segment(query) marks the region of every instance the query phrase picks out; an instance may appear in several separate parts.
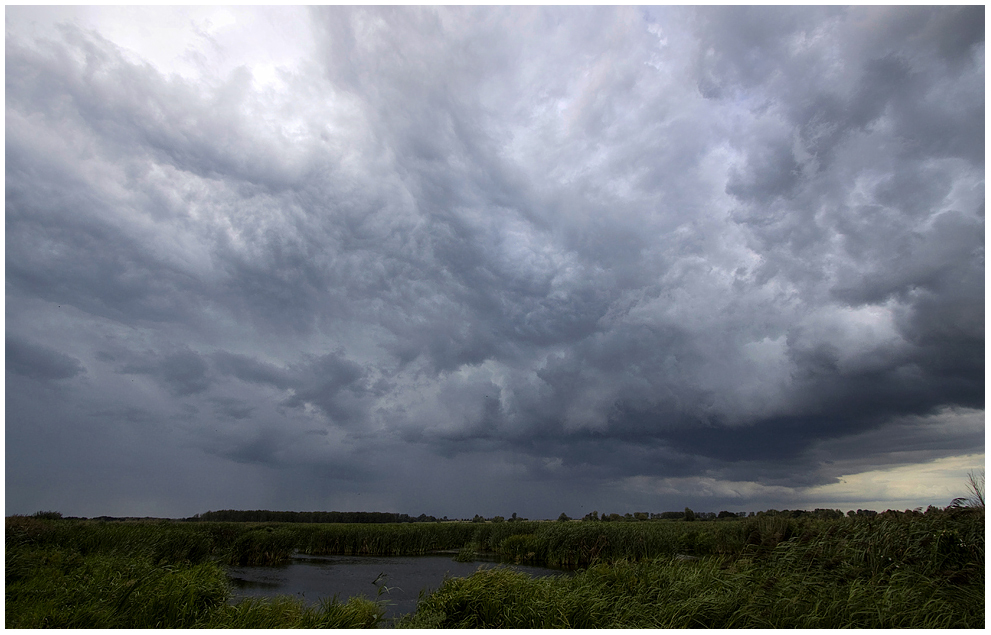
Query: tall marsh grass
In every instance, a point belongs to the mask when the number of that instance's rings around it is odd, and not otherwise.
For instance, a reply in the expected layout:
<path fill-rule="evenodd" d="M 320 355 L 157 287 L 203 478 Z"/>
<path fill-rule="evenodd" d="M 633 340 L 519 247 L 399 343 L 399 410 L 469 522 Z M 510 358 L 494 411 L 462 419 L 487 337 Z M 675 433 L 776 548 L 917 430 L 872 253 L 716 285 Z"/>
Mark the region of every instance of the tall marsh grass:
<path fill-rule="evenodd" d="M 984 513 L 967 515 L 938 514 L 870 519 L 847 519 L 805 522 L 801 519 L 762 519 L 723 525 L 713 524 L 714 531 L 672 533 L 680 549 L 690 544 L 702 555 L 696 559 L 670 556 L 637 557 L 654 549 L 652 532 L 645 525 L 639 535 L 626 532 L 597 534 L 619 540 L 635 551 L 628 560 L 600 561 L 575 575 L 534 579 L 508 569 L 482 570 L 465 579 L 452 579 L 420 603 L 417 612 L 399 623 L 406 628 L 875 628 L 979 628 L 984 626 Z M 592 529 L 565 530 L 579 544 L 588 544 Z M 548 540 L 550 552 L 582 553 L 579 547 L 563 548 Z M 533 537 L 506 540 L 511 545 L 526 545 Z M 618 553 L 614 544 L 602 548 Z"/>
<path fill-rule="evenodd" d="M 232 554 L 263 554 L 266 558 L 285 546 L 283 533 L 246 530 L 238 532 L 221 527 L 197 527 L 168 523 L 104 523 L 17 517 L 5 520 L 5 627 L 10 628 L 175 628 L 374 627 L 382 620 L 383 608 L 375 603 L 358 597 L 345 603 L 333 601 L 311 608 L 292 598 L 229 604 L 230 590 L 222 563 L 232 559 Z"/>

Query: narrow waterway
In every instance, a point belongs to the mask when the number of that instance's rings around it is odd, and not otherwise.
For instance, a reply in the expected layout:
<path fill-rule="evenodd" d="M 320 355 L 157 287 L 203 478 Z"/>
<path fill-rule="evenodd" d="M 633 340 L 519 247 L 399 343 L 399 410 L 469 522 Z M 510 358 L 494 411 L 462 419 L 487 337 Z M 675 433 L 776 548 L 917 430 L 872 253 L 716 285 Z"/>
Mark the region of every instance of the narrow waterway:
<path fill-rule="evenodd" d="M 293 596 L 315 605 L 325 598 L 337 597 L 342 601 L 355 596 L 363 596 L 373 600 L 386 602 L 386 620 L 393 619 L 415 611 L 420 593 L 437 590 L 446 577 L 467 577 L 482 567 L 504 566 L 537 577 L 552 575 L 572 575 L 569 571 L 532 566 L 502 564 L 480 561 L 466 563 L 456 562 L 450 554 L 407 557 L 348 556 L 318 556 L 296 555 L 289 564 L 277 566 L 228 567 L 228 574 L 234 588 L 234 601 L 251 597 Z"/>

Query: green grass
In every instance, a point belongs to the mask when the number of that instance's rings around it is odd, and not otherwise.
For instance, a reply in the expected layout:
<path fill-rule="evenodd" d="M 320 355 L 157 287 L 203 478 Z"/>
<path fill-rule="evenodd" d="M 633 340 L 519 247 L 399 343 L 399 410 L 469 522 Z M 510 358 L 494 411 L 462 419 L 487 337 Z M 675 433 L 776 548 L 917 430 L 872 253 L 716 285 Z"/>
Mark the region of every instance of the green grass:
<path fill-rule="evenodd" d="M 10 628 L 264 628 L 301 627 L 368 628 L 381 623 L 383 608 L 367 599 L 355 598 L 344 603 L 330 601 L 313 608 L 294 598 L 242 602 L 230 605 L 230 590 L 222 563 L 243 552 L 267 557 L 285 545 L 283 533 L 244 528 L 200 527 L 167 523 L 97 523 L 10 517 L 5 524 L 5 627 Z"/>
<path fill-rule="evenodd" d="M 672 556 L 597 563 L 575 575 L 534 579 L 507 569 L 483 570 L 467 578 L 450 580 L 423 601 L 414 615 L 404 618 L 399 625 L 408 628 L 976 628 L 984 627 L 984 592 L 983 513 L 966 517 L 940 513 L 926 517 L 823 521 L 810 523 L 751 522 L 730 529 L 725 541 L 706 539 L 704 549 L 711 551 L 741 540 L 739 551 L 731 555 L 708 555 L 692 560 Z M 650 536 L 645 528 L 642 542 L 631 542 L 639 550 L 650 549 Z"/>

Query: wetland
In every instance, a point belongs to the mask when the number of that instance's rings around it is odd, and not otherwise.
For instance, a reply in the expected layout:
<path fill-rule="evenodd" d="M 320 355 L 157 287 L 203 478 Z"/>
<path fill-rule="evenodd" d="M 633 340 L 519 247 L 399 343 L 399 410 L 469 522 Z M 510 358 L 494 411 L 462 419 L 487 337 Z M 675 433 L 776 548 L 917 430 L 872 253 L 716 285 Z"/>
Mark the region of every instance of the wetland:
<path fill-rule="evenodd" d="M 953 507 L 853 515 L 769 511 L 751 517 L 711 520 L 452 522 L 358 524 L 352 523 L 215 522 L 63 519 L 54 515 L 5 519 L 5 627 L 14 628 L 536 628 L 984 628 L 984 509 Z M 480 553 L 502 562 L 477 562 Z"/>
<path fill-rule="evenodd" d="M 229 567 L 227 573 L 232 585 L 232 603 L 248 598 L 273 598 L 279 596 L 291 596 L 314 606 L 329 598 L 363 597 L 380 603 L 384 610 L 383 619 L 389 621 L 415 612 L 419 597 L 437 590 L 449 578 L 470 576 L 480 570 L 504 567 L 535 577 L 572 574 L 565 570 L 500 562 L 498 557 L 493 556 L 468 562 L 457 562 L 449 552 L 417 556 L 314 556 L 296 553 L 285 565 Z"/>

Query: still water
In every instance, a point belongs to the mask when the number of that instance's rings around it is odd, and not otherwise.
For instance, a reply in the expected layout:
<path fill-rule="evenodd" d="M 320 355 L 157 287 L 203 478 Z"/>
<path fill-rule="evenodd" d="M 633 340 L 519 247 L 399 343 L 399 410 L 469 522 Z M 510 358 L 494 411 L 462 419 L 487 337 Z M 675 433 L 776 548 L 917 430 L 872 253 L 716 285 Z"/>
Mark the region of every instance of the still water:
<path fill-rule="evenodd" d="M 233 587 L 234 601 L 251 597 L 293 596 L 315 605 L 322 599 L 336 596 L 342 601 L 361 595 L 373 600 L 387 602 L 385 619 L 395 618 L 415 611 L 420 592 L 437 590 L 446 577 L 467 577 L 482 567 L 504 566 L 537 577 L 552 575 L 572 575 L 567 571 L 534 566 L 512 565 L 498 565 L 492 562 L 457 563 L 450 554 L 406 557 L 347 556 L 294 556 L 290 563 L 279 566 L 228 567 L 228 571 Z"/>

